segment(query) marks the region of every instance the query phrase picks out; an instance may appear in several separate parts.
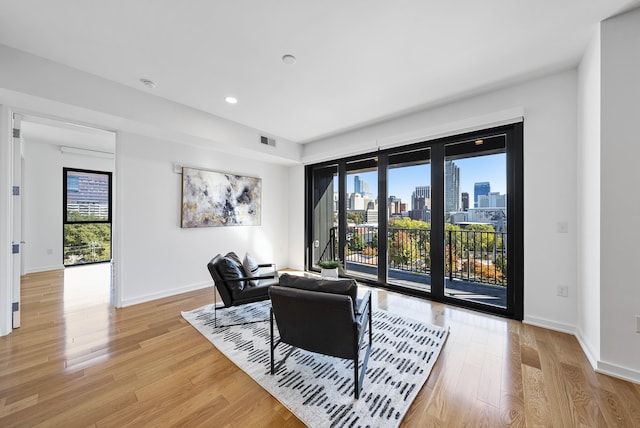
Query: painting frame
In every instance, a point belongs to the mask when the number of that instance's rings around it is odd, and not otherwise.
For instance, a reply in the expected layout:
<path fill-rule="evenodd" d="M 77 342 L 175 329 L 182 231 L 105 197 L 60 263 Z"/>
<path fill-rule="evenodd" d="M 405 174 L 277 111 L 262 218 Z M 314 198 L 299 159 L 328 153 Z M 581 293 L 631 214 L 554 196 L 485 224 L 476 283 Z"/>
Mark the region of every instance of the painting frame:
<path fill-rule="evenodd" d="M 261 178 L 192 167 L 182 167 L 181 225 L 182 228 L 220 227 L 231 226 L 259 226 L 261 222 L 261 208 L 262 182 Z"/>

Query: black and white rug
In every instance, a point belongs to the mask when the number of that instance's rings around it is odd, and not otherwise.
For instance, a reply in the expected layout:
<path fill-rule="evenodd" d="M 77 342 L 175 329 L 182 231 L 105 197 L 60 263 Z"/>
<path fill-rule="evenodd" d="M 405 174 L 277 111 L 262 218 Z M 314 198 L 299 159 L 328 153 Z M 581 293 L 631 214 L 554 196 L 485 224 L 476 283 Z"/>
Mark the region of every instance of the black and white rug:
<path fill-rule="evenodd" d="M 231 360 L 277 399 L 309 427 L 397 427 L 428 377 L 448 335 L 448 329 L 413 320 L 378 309 L 373 311 L 373 344 L 360 399 L 353 398 L 353 362 L 296 349 L 276 374 L 270 376 L 269 337 L 269 318 L 270 301 L 265 301 L 233 308 L 218 310 L 218 324 L 223 325 L 258 320 L 266 320 L 258 323 L 230 327 L 214 328 L 213 304 L 188 312 L 183 312 L 182 316 Z M 288 352 L 288 345 L 280 344 L 276 350 L 276 362 Z"/>

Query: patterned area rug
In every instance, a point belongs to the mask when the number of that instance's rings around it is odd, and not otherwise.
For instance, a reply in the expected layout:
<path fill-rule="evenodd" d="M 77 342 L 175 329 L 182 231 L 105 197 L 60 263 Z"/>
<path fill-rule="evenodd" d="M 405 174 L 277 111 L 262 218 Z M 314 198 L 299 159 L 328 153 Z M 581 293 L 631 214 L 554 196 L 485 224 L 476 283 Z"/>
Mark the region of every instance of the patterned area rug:
<path fill-rule="evenodd" d="M 247 373 L 309 427 L 397 427 L 428 377 L 449 333 L 447 329 L 413 320 L 378 309 L 373 311 L 373 345 L 365 376 L 361 397 L 357 401 L 353 396 L 353 362 L 296 349 L 274 375 L 270 375 L 269 340 L 269 318 L 270 301 L 265 301 L 233 308 L 218 310 L 218 326 L 258 320 L 266 321 L 238 326 L 213 328 L 213 304 L 188 312 L 183 312 L 182 316 L 240 368 Z M 280 344 L 276 350 L 276 361 L 281 360 L 288 350 L 288 345 Z"/>

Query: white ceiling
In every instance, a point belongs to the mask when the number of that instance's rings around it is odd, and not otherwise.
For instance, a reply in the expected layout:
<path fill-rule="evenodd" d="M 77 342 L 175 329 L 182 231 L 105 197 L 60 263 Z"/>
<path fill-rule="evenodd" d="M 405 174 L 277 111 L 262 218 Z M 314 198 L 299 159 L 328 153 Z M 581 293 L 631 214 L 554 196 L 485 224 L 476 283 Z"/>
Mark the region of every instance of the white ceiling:
<path fill-rule="evenodd" d="M 316 2 L 297 0 L 160 0 L 0 0 L 0 43 L 214 114 L 295 142 L 307 142 L 466 95 L 577 64 L 599 21 L 640 4 L 640 0 L 469 0 L 447 1 L 425 0 L 325 0 Z M 294 54 L 298 62 L 286 66 L 280 59 L 285 54 Z M 143 87 L 139 78 L 149 78 L 158 84 L 154 90 Z M 223 101 L 226 95 L 236 95 L 240 103 L 231 106 Z"/>

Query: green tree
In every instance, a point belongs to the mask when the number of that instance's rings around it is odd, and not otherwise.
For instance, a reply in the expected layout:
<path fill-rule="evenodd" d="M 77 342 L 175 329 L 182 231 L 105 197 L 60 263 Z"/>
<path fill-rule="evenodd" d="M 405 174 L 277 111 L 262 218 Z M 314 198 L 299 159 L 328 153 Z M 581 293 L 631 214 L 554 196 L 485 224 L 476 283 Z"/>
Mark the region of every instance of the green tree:
<path fill-rule="evenodd" d="M 110 224 L 106 223 L 76 223 L 74 224 L 66 224 L 64 227 L 64 242 L 65 264 L 71 264 L 110 260 L 110 246 L 111 237 Z"/>
<path fill-rule="evenodd" d="M 364 223 L 364 217 L 362 213 L 351 212 L 347 212 L 347 221 L 351 223 L 360 224 Z"/>
<path fill-rule="evenodd" d="M 397 230 L 392 235 L 389 241 L 389 259 L 397 266 L 411 264 L 419 259 L 420 253 L 416 239 L 406 230 Z"/>
<path fill-rule="evenodd" d="M 349 248 L 353 251 L 362 251 L 365 245 L 364 238 L 357 232 L 355 232 L 352 236 L 350 241 L 349 244 Z"/>

